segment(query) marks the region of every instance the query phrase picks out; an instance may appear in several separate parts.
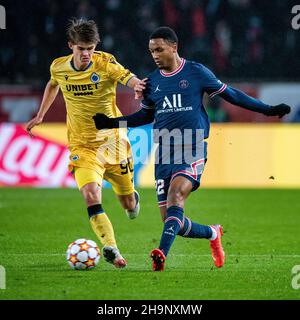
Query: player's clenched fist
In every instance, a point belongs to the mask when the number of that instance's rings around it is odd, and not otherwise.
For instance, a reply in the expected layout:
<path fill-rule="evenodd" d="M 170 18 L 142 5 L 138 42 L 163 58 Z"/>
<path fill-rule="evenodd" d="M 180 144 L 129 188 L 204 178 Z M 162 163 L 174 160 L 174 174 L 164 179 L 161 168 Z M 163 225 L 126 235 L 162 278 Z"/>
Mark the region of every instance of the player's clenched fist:
<path fill-rule="evenodd" d="M 265 115 L 270 116 L 279 116 L 279 118 L 281 118 L 285 115 L 290 113 L 291 109 L 291 107 L 285 104 L 278 104 L 280 105 L 271 106 L 271 108 L 264 112 Z"/>
<path fill-rule="evenodd" d="M 146 87 L 146 82 L 148 78 L 145 78 L 141 80 L 134 86 L 135 95 L 135 99 L 139 99 L 143 97 L 143 91 Z"/>

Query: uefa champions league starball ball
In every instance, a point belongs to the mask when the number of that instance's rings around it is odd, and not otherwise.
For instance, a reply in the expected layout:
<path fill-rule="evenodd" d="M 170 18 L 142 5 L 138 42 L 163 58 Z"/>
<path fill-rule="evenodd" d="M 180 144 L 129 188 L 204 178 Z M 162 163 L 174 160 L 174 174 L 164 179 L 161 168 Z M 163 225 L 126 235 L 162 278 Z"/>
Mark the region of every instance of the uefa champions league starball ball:
<path fill-rule="evenodd" d="M 79 270 L 93 269 L 99 262 L 100 258 L 100 252 L 99 248 L 95 242 L 91 240 L 83 239 L 78 239 L 71 243 L 68 247 L 66 254 L 66 258 L 68 263 L 72 269 Z"/>

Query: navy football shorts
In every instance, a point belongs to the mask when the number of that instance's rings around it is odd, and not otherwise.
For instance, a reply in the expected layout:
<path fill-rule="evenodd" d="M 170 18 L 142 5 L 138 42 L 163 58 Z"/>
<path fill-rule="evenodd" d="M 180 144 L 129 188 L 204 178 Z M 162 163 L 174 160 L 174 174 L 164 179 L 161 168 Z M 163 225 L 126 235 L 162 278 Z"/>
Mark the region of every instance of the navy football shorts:
<path fill-rule="evenodd" d="M 178 176 L 183 176 L 188 179 L 192 182 L 193 187 L 192 191 L 196 190 L 200 186 L 200 182 L 204 167 L 207 159 L 200 159 L 190 164 L 156 164 L 155 169 L 155 180 L 156 190 L 158 201 L 159 207 L 163 207 L 167 205 L 167 200 L 168 190 L 171 183 L 174 178 Z"/>

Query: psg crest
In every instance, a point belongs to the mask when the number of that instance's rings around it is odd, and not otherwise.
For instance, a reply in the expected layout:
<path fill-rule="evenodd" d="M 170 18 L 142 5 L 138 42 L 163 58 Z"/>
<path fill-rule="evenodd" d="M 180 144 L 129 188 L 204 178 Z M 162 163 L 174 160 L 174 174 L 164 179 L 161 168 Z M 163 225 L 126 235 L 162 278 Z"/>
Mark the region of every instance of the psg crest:
<path fill-rule="evenodd" d="M 179 83 L 179 87 L 182 89 L 184 89 L 188 87 L 189 86 L 189 82 L 186 80 L 181 80 Z"/>
<path fill-rule="evenodd" d="M 90 78 L 92 82 L 93 83 L 98 83 L 100 80 L 100 76 L 96 73 L 94 72 L 91 76 L 91 78 Z"/>

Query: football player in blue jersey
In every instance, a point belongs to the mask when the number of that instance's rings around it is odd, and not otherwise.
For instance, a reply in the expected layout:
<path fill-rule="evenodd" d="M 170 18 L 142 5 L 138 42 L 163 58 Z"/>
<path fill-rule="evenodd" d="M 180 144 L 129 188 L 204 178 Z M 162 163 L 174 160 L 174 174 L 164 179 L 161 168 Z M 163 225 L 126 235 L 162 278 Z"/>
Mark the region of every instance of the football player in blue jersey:
<path fill-rule="evenodd" d="M 196 62 L 186 60 L 178 55 L 178 39 L 176 34 L 170 27 L 160 27 L 151 34 L 149 42 L 149 50 L 158 68 L 134 89 L 138 92 L 142 92 L 143 96 L 140 110 L 131 115 L 115 118 L 109 118 L 104 114 L 97 114 L 93 117 L 96 127 L 100 129 L 118 127 L 120 121 L 127 121 L 127 127 L 135 127 L 154 122 L 154 137 L 159 146 L 157 153 L 155 167 L 155 176 L 158 201 L 164 225 L 159 247 L 152 250 L 151 254 L 153 271 L 164 271 L 165 261 L 176 235 L 191 238 L 205 238 L 209 240 L 214 263 L 216 267 L 223 267 L 225 256 L 221 241 L 223 233 L 221 224 L 202 225 L 190 220 L 184 213 L 184 204 L 190 193 L 199 187 L 201 177 L 207 157 L 207 144 L 205 140 L 209 135 L 210 123 L 202 101 L 204 92 L 211 97 L 218 95 L 227 101 L 233 104 L 249 110 L 262 113 L 268 116 L 277 116 L 281 117 L 290 112 L 290 107 L 285 104 L 271 106 L 221 82 L 206 66 Z M 191 154 L 186 157 L 182 157 L 182 149 L 188 149 Z"/>

